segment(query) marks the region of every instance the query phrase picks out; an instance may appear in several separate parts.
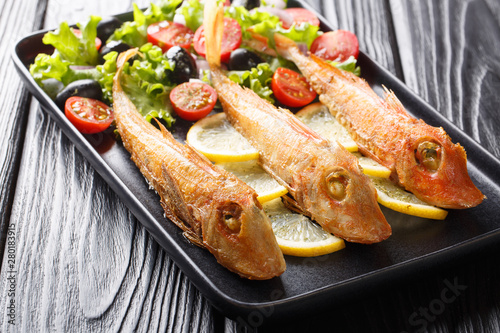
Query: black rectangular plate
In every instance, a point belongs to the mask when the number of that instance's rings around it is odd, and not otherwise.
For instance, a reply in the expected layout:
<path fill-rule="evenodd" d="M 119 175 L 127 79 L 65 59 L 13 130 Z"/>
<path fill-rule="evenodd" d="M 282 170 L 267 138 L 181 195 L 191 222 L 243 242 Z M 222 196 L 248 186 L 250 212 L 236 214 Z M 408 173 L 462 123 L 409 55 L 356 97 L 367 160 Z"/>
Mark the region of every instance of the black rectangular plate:
<path fill-rule="evenodd" d="M 62 130 L 165 250 L 209 301 L 226 316 L 243 320 L 277 318 L 293 315 L 305 309 L 314 310 L 344 301 L 355 294 L 360 295 L 378 286 L 384 281 L 396 281 L 414 272 L 427 269 L 451 261 L 480 248 L 500 241 L 499 199 L 500 195 L 500 162 L 488 152 L 412 92 L 392 74 L 361 53 L 358 62 L 362 69 L 363 77 L 377 92 L 381 92 L 381 84 L 393 90 L 411 114 L 435 126 L 442 126 L 455 142 L 460 142 L 468 152 L 469 172 L 474 182 L 488 198 L 478 207 L 465 210 L 450 210 L 445 221 L 434 221 L 400 214 L 382 207 L 383 211 L 393 230 L 393 235 L 386 241 L 373 245 L 347 244 L 346 248 L 333 254 L 312 258 L 286 257 L 287 269 L 283 275 L 268 281 L 250 281 L 240 278 L 217 263 L 210 253 L 189 243 L 176 226 L 165 218 L 156 193 L 150 189 L 123 146 L 115 142 L 111 132 L 86 136 L 76 131 L 56 105 L 35 83 L 28 71 L 29 65 L 38 53 L 52 53 L 52 48 L 42 43 L 43 31 L 38 31 L 18 41 L 13 52 L 13 60 L 22 79 L 29 90 L 39 101 L 42 107 L 58 124 Z M 183 141 L 191 123 L 178 120 L 172 132 L 178 140 Z M 288 5 L 311 9 L 308 5 L 296 0 L 291 0 Z M 319 14 L 323 30 L 333 30 Z M 126 13 L 118 16 L 123 20 L 131 19 L 131 13 Z"/>

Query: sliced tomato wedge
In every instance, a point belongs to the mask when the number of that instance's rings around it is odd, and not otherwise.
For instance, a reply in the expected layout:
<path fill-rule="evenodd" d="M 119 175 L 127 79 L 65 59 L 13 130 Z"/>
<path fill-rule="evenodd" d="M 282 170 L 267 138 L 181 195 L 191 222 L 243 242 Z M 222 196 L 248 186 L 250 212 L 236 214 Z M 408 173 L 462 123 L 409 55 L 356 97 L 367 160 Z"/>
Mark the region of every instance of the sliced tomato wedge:
<path fill-rule="evenodd" d="M 96 37 L 95 40 L 96 49 L 99 50 L 102 45 L 102 42 L 100 38 Z M 75 29 L 73 28 L 72 30 L 74 35 L 79 38 L 83 37 L 82 36 L 82 32 L 78 29 Z"/>
<path fill-rule="evenodd" d="M 312 102 L 316 98 L 316 93 L 311 88 L 305 77 L 295 71 L 281 67 L 274 72 L 271 83 L 271 88 L 277 100 L 284 105 L 291 107 L 302 107 Z"/>
<path fill-rule="evenodd" d="M 236 49 L 241 45 L 242 39 L 242 35 L 241 28 L 238 22 L 232 18 L 224 17 L 224 24 L 222 40 L 221 45 L 221 62 L 228 62 L 230 57 L 231 52 Z M 202 24 L 195 33 L 193 42 L 195 51 L 200 55 L 204 57 L 206 56 L 204 31 L 204 27 Z"/>
<path fill-rule="evenodd" d="M 284 10 L 286 11 L 285 12 L 290 15 L 293 20 L 293 22 L 297 25 L 301 23 L 308 23 L 315 26 L 319 26 L 320 24 L 319 18 L 312 12 L 307 9 L 303 8 L 288 8 Z M 282 20 L 282 24 L 284 29 L 289 29 L 291 26 L 290 22 L 286 22 Z"/>
<path fill-rule="evenodd" d="M 175 87 L 170 94 L 170 100 L 175 112 L 184 120 L 193 121 L 199 120 L 209 114 L 213 109 L 217 100 L 217 93 L 210 85 L 200 82 L 192 82 L 183 83 Z"/>
<path fill-rule="evenodd" d="M 67 99 L 65 103 L 65 114 L 68 119 L 81 133 L 90 134 L 101 132 L 108 128 L 114 120 L 114 114 L 112 108 L 98 100 L 78 96 L 74 96 Z"/>
<path fill-rule="evenodd" d="M 148 26 L 147 30 L 147 34 L 148 42 L 158 46 L 165 52 L 169 49 L 174 46 L 179 46 L 184 48 L 189 49 L 193 41 L 194 32 L 185 26 L 179 23 L 167 21 L 162 21 L 160 22 L 154 23 Z"/>
<path fill-rule="evenodd" d="M 309 51 L 322 59 L 342 62 L 353 56 L 357 59 L 359 52 L 359 45 L 358 40 L 355 34 L 349 31 L 343 30 L 336 30 L 334 31 L 326 32 L 314 40 Z"/>

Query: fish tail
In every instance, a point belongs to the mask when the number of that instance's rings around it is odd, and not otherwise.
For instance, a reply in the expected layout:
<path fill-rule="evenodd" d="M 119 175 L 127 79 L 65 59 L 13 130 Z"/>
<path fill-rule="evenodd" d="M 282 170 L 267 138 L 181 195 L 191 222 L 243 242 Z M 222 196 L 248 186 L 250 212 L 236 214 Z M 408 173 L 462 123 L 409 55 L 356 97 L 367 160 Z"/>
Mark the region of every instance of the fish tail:
<path fill-rule="evenodd" d="M 205 2 L 204 16 L 206 59 L 210 66 L 220 67 L 221 62 L 220 60 L 221 46 L 223 30 L 223 21 L 224 11 L 222 6 L 217 4 L 217 0 L 209 0 Z"/>
<path fill-rule="evenodd" d="M 274 38 L 276 49 L 279 55 L 286 59 L 290 61 L 293 61 L 293 56 L 291 50 L 297 49 L 298 51 L 298 47 L 294 41 L 287 37 L 283 35 L 276 33 L 275 32 L 274 37 Z"/>

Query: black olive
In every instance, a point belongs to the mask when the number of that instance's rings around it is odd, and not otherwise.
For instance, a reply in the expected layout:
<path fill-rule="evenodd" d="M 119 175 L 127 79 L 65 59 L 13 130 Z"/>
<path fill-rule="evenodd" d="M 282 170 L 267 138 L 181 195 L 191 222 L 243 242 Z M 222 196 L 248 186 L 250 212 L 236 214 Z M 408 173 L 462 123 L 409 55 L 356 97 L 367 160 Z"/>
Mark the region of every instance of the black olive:
<path fill-rule="evenodd" d="M 84 79 L 80 80 L 74 81 L 67 85 L 61 92 L 56 95 L 55 101 L 56 105 L 63 111 L 65 103 L 68 98 L 74 96 L 78 96 L 90 98 L 100 100 L 102 101 L 103 96 L 101 87 L 97 81 L 90 79 Z"/>
<path fill-rule="evenodd" d="M 114 32 L 116 30 L 121 27 L 122 23 L 118 18 L 114 17 L 105 17 L 98 23 L 97 28 L 97 37 L 99 37 L 104 44 Z"/>
<path fill-rule="evenodd" d="M 104 57 L 107 54 L 113 51 L 120 53 L 132 48 L 131 46 L 121 41 L 111 41 L 102 47 L 99 53 L 99 61 L 102 65 L 105 62 Z"/>
<path fill-rule="evenodd" d="M 249 70 L 255 67 L 260 63 L 264 62 L 257 54 L 248 50 L 243 48 L 235 49 L 231 54 L 228 65 L 230 70 Z"/>
<path fill-rule="evenodd" d="M 174 63 L 174 69 L 172 75 L 172 79 L 175 83 L 180 84 L 189 81 L 190 78 L 197 78 L 198 76 L 196 63 L 192 56 L 184 48 L 177 46 L 173 46 L 166 52 L 166 56 L 170 61 Z"/>
<path fill-rule="evenodd" d="M 248 10 L 250 10 L 254 8 L 260 7 L 261 3 L 260 0 L 233 0 L 231 5 L 234 6 L 242 6 L 246 8 Z"/>

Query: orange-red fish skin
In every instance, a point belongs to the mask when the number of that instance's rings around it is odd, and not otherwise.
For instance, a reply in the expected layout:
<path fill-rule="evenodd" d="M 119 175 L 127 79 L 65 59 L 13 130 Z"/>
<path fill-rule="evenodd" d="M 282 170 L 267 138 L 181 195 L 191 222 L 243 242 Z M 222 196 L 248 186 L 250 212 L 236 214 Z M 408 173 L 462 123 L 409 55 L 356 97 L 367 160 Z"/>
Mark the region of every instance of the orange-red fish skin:
<path fill-rule="evenodd" d="M 257 199 L 257 195 L 254 190 L 231 174 L 215 166 L 191 147 L 182 145 L 163 127 L 161 132 L 143 118 L 121 88 L 120 79 L 122 64 L 130 57 L 134 55 L 135 49 L 121 55 L 118 60 L 118 71 L 114 80 L 113 93 L 116 124 L 125 148 L 131 153 L 131 157 L 150 184 L 160 196 L 162 206 L 167 217 L 184 231 L 187 238 L 195 243 L 208 249 L 223 266 L 245 278 L 262 280 L 281 275 L 286 269 L 284 258 L 275 238 L 269 219 Z"/>
<path fill-rule="evenodd" d="M 208 0 L 205 5 L 205 34 L 207 49 L 207 59 L 210 67 L 212 82 L 218 93 L 219 100 L 229 121 L 260 153 L 260 161 L 264 169 L 286 188 L 294 199 L 290 199 L 298 210 L 309 216 L 317 222 L 327 231 L 349 241 L 369 244 L 382 241 L 389 237 L 392 231 L 380 209 L 376 199 L 376 192 L 368 177 L 363 174 L 355 157 L 339 144 L 329 142 L 307 127 L 288 110 L 276 107 L 253 92 L 228 79 L 221 69 L 219 49 L 222 32 L 222 21 L 223 9 L 213 1 Z"/>
<path fill-rule="evenodd" d="M 328 64 L 314 55 L 306 56 L 299 51 L 294 42 L 283 36 L 276 34 L 275 39 L 278 51 L 281 55 L 295 63 L 317 93 L 321 102 L 328 106 L 329 110 L 350 133 L 359 146 L 361 151 L 392 170 L 394 179 L 420 199 L 430 204 L 445 208 L 461 209 L 478 206 L 485 197 L 471 180 L 467 170 L 467 161 L 464 149 L 458 144 L 454 144 L 442 128 L 433 127 L 410 116 L 401 103 L 392 92 L 387 91 L 385 100 L 379 97 L 363 79 Z M 418 146 L 421 142 L 432 142 L 441 146 L 440 164 L 438 170 L 428 170 L 414 157 Z"/>

